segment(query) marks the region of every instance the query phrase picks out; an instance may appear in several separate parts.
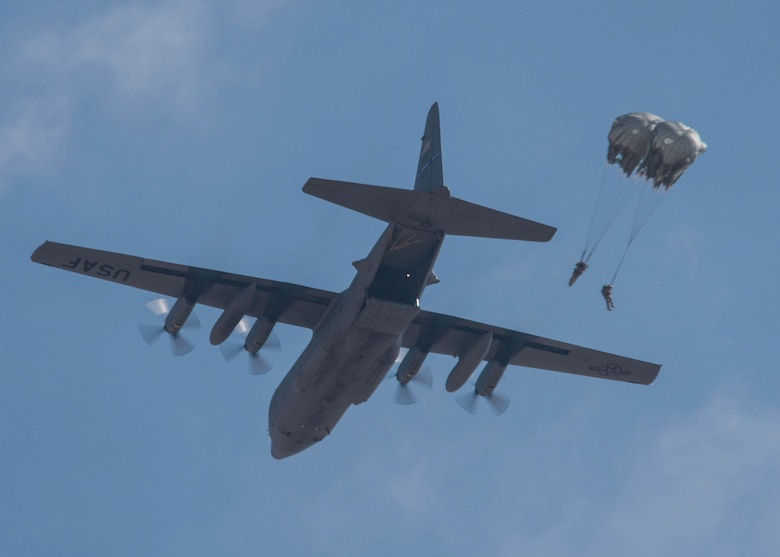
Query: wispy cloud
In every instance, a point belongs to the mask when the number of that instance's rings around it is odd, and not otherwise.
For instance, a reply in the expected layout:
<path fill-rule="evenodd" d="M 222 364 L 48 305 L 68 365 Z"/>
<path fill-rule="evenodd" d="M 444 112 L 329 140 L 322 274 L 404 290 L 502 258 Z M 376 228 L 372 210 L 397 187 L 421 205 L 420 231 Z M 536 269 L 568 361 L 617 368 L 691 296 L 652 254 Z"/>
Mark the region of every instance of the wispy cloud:
<path fill-rule="evenodd" d="M 576 497 L 561 502 L 561 511 L 556 522 L 538 531 L 521 528 L 496 548 L 499 554 L 550 555 L 681 555 L 772 555 L 780 541 L 780 534 L 774 526 L 780 521 L 780 412 L 770 408 L 750 407 L 734 396 L 721 395 L 695 413 L 670 423 L 631 454 L 618 457 L 628 473 L 615 479 L 614 491 L 602 498 Z M 494 517 L 499 523 L 529 524 L 529 517 L 504 509 L 500 516 Z"/>
<path fill-rule="evenodd" d="M 773 555 L 780 541 L 776 526 L 780 519 L 780 410 L 751 406 L 732 394 L 722 394 L 693 413 L 670 419 L 630 446 L 620 445 L 611 448 L 592 437 L 605 435 L 604 430 L 594 431 L 581 411 L 575 411 L 520 441 L 502 444 L 470 437 L 458 446 L 430 442 L 413 435 L 387 438 L 388 451 L 364 457 L 350 476 L 336 480 L 324 499 L 312 502 L 312 509 L 328 508 L 327 516 L 314 512 L 310 521 L 317 543 L 338 548 L 355 531 L 372 532 L 381 538 L 361 542 L 364 549 L 385 542 L 398 532 L 415 543 L 448 547 L 452 555 L 542 555 L 546 556 L 679 555 Z M 376 516 L 385 516 L 387 529 L 371 528 Z M 497 467 L 481 457 L 489 451 L 504 464 Z M 365 512 L 356 518 L 355 507 Z"/>
<path fill-rule="evenodd" d="M 68 98 L 60 95 L 53 95 L 46 98 L 25 99 L 15 105 L 12 118 L 5 122 L 0 123 L 0 193 L 13 175 L 32 173 L 44 174 L 59 162 L 62 155 L 63 146 L 70 127 L 70 102 Z"/>
<path fill-rule="evenodd" d="M 635 455 L 631 473 L 593 544 L 593 554 L 602 554 L 606 548 L 622 548 L 632 555 L 689 555 L 693 554 L 732 555 L 739 553 L 770 556 L 780 543 L 780 533 L 771 525 L 780 523 L 780 412 L 770 408 L 750 407 L 734 396 L 720 395 L 701 410 L 668 426 L 646 448 Z"/>
<path fill-rule="evenodd" d="M 65 29 L 48 29 L 24 40 L 18 51 L 19 59 L 29 71 L 45 75 L 48 80 L 72 94 L 105 94 L 124 108 L 153 104 L 185 114 L 192 114 L 208 88 L 215 60 L 209 54 L 210 27 L 208 15 L 202 3 L 173 1 L 159 4 L 122 4 Z"/>
<path fill-rule="evenodd" d="M 196 0 L 170 0 L 165 2 L 123 3 L 111 6 L 72 24 L 20 32 L 0 58 L 6 70 L 8 83 L 15 83 L 13 90 L 1 91 L 11 111 L 0 125 L 0 191 L 14 176 L 45 172 L 54 166 L 63 153 L 66 138 L 74 119 L 74 107 L 89 103 L 109 109 L 114 115 L 134 117 L 143 113 L 161 114 L 189 125 L 201 125 L 208 113 L 210 99 L 226 74 L 227 63 L 216 54 L 215 43 L 225 21 L 231 26 L 240 15 L 245 25 L 258 26 L 280 2 L 258 3 L 254 6 L 240 0 L 212 3 Z"/>

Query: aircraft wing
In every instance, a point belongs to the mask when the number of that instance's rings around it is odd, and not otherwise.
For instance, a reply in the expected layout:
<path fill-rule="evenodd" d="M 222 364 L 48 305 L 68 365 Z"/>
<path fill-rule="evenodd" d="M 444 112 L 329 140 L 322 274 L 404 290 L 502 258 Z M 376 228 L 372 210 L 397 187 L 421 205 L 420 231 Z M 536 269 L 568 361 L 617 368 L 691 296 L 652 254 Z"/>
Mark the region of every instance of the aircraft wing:
<path fill-rule="evenodd" d="M 223 309 L 248 285 L 256 284 L 255 296 L 247 314 L 256 317 L 266 315 L 282 323 L 309 328 L 315 327 L 337 293 L 310 288 L 288 283 L 141 258 L 134 256 L 47 241 L 35 250 L 31 258 L 34 262 L 176 298 L 184 296 L 197 296 L 197 303 Z"/>
<path fill-rule="evenodd" d="M 311 329 L 316 325 L 338 294 L 294 284 L 153 260 L 134 256 L 47 241 L 35 250 L 31 258 L 34 262 L 175 298 L 197 295 L 197 303 L 223 309 L 247 286 L 256 284 L 255 297 L 246 315 L 257 317 L 266 315 L 279 322 Z M 643 384 L 651 384 L 659 372 L 660 365 L 586 348 L 517 331 L 423 310 L 416 317 L 403 336 L 403 347 L 417 346 L 434 353 L 457 356 L 473 344 L 476 339 L 487 332 L 493 332 L 493 339 L 484 360 L 496 360 L 515 365 Z"/>
<path fill-rule="evenodd" d="M 654 381 L 660 370 L 660 365 L 595 350 L 530 334 L 427 311 L 421 311 L 403 336 L 403 346 L 409 348 L 416 346 L 433 353 L 458 356 L 474 344 L 475 340 L 488 332 L 493 332 L 493 339 L 484 361 L 496 360 L 513 365 L 649 385 Z"/>

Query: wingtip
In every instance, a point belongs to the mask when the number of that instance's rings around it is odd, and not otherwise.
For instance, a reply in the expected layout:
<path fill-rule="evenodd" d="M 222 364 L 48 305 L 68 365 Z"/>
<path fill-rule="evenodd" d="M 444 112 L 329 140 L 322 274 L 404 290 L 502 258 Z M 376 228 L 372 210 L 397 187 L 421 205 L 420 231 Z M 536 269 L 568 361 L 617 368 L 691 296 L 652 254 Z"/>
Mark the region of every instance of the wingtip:
<path fill-rule="evenodd" d="M 638 381 L 629 381 L 635 384 L 641 384 L 639 385 L 649 386 L 653 384 L 656 380 L 660 374 L 660 371 L 662 367 L 662 364 L 650 364 L 654 368 L 646 376 L 644 380 Z"/>
<path fill-rule="evenodd" d="M 31 261 L 37 263 L 41 261 L 41 254 L 46 248 L 50 241 L 47 240 L 37 247 L 31 255 L 30 257 Z"/>

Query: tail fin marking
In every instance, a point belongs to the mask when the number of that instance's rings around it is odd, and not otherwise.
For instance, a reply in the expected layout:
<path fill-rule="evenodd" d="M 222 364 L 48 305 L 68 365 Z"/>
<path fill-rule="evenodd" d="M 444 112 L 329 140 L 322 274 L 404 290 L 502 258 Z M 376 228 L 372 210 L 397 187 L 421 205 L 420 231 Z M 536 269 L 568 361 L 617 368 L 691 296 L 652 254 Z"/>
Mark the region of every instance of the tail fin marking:
<path fill-rule="evenodd" d="M 431 192 L 444 185 L 441 152 L 440 126 L 438 104 L 434 103 L 431 107 L 427 117 L 415 182 L 414 190 Z"/>

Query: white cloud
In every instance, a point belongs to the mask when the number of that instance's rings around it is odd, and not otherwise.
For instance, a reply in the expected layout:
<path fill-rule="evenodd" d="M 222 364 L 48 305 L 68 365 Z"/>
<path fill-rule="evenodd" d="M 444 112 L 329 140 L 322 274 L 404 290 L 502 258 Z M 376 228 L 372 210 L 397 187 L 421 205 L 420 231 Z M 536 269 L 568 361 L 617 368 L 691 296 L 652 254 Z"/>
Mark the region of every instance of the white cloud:
<path fill-rule="evenodd" d="M 621 547 L 633 555 L 689 555 L 693 554 L 726 555 L 738 554 L 769 555 L 780 545 L 780 533 L 773 525 L 780 523 L 780 412 L 774 409 L 751 407 L 734 397 L 722 395 L 695 414 L 672 424 L 660 433 L 649 447 L 636 456 L 629 478 L 594 544 L 594 554 L 607 548 Z"/>
<path fill-rule="evenodd" d="M 12 118 L 0 126 L 0 193 L 5 188 L 12 175 L 22 173 L 43 174 L 60 160 L 64 141 L 70 126 L 70 102 L 66 97 L 53 96 L 46 99 L 29 99 L 15 107 Z"/>
<path fill-rule="evenodd" d="M 614 555 L 650 556 L 729 555 L 773 555 L 780 543 L 780 534 L 775 526 L 780 522 L 780 412 L 774 409 L 753 407 L 731 396 L 718 397 L 701 410 L 667 425 L 633 454 L 617 457 L 626 471 L 625 476 L 614 475 L 614 491 L 601 497 L 573 496 L 557 502 L 561 510 L 555 521 L 536 531 L 526 526 L 534 521 L 526 513 L 504 508 L 493 518 L 506 532 L 510 521 L 516 532 L 500 540 L 495 549 L 498 554 L 607 556 Z"/>
<path fill-rule="evenodd" d="M 780 410 L 752 406 L 733 395 L 720 395 L 696 412 L 663 423 L 632 448 L 602 438 L 610 433 L 589 422 L 589 413 L 580 408 L 511 443 L 496 444 L 495 438 L 465 437 L 460 445 L 435 443 L 416 432 L 404 438 L 386 438 L 387 449 L 363 458 L 342 477 L 334 479 L 331 491 L 311 503 L 313 511 L 306 522 L 317 543 L 335 549 L 356 530 L 368 535 L 352 552 L 385 543 L 398 531 L 413 541 L 447 548 L 451 555 L 607 556 L 773 555 L 780 543 L 776 526 L 780 521 Z M 376 516 L 385 516 L 386 528 L 376 526 Z"/>
<path fill-rule="evenodd" d="M 208 120 L 210 98 L 225 76 L 228 63 L 217 56 L 215 46 L 219 33 L 231 32 L 232 25 L 239 16 L 244 26 L 258 27 L 281 4 L 280 0 L 253 3 L 237 0 L 214 3 L 197 0 L 169 0 L 162 2 L 118 3 L 69 25 L 53 25 L 43 29 L 18 30 L 17 37 L 0 56 L 6 79 L 0 92 L 9 115 L 0 125 L 0 192 L 14 176 L 45 173 L 53 169 L 65 154 L 66 139 L 75 119 L 74 107 L 90 104 L 107 107 L 115 114 L 137 117 L 140 113 L 163 114 L 195 127 Z"/>
<path fill-rule="evenodd" d="M 125 108 L 153 105 L 190 115 L 195 111 L 208 91 L 216 64 L 209 48 L 211 32 L 207 10 L 201 2 L 170 1 L 159 4 L 122 4 L 105 11 L 67 29 L 49 29 L 25 39 L 19 49 L 19 58 L 30 71 L 42 74 L 60 89 L 79 94 L 103 93 Z"/>

